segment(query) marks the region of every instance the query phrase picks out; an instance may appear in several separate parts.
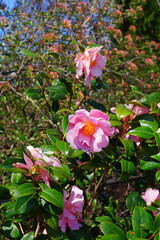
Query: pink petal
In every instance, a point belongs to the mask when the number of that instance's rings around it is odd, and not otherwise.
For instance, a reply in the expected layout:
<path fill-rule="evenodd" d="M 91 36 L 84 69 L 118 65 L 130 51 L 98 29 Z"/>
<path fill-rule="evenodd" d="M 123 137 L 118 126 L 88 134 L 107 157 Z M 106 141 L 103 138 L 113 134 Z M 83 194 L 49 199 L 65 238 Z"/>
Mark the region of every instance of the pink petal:
<path fill-rule="evenodd" d="M 103 112 L 97 109 L 92 109 L 90 112 L 90 116 L 97 118 L 99 118 L 104 119 L 108 121 L 109 120 L 109 116 Z"/>

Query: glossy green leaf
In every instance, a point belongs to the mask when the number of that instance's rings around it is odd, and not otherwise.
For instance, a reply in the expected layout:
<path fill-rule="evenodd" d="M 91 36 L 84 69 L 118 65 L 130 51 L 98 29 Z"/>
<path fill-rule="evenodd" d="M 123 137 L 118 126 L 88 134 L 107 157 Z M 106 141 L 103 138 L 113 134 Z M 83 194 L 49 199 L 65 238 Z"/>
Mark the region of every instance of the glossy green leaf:
<path fill-rule="evenodd" d="M 40 147 L 42 150 L 43 154 L 47 155 L 51 155 L 54 154 L 57 149 L 57 147 L 52 145 L 43 145 Z"/>
<path fill-rule="evenodd" d="M 34 231 L 30 232 L 24 235 L 21 239 L 22 240 L 33 240 L 34 238 L 34 232 L 32 232 Z"/>
<path fill-rule="evenodd" d="M 159 182 L 160 180 L 160 171 L 159 169 L 156 173 L 155 177 L 155 181 Z"/>
<path fill-rule="evenodd" d="M 98 109 L 102 111 L 106 112 L 106 109 L 104 105 L 95 101 L 91 99 L 89 99 L 84 102 L 95 108 L 96 109 Z"/>
<path fill-rule="evenodd" d="M 140 162 L 140 168 L 143 170 L 152 170 L 158 167 L 160 167 L 160 162 L 156 160 L 153 160 L 155 159 L 148 157 L 150 156 L 145 156 Z"/>
<path fill-rule="evenodd" d="M 0 200 L 6 200 L 11 198 L 11 196 L 8 188 L 4 187 L 5 186 L 0 185 Z"/>
<path fill-rule="evenodd" d="M 15 209 L 15 203 L 11 202 L 10 202 L 4 207 L 4 215 L 6 218 L 10 218 L 14 216 L 16 214 Z"/>
<path fill-rule="evenodd" d="M 26 92 L 25 90 L 25 93 L 27 96 L 32 98 L 38 100 L 42 98 L 41 91 L 40 89 L 29 88 L 29 90 L 28 88 Z"/>
<path fill-rule="evenodd" d="M 13 163 L 21 162 L 24 163 L 24 160 L 20 158 L 10 158 L 6 159 L 1 165 L 0 167 L 3 171 L 4 170 L 17 173 L 23 173 L 27 172 L 27 171 L 23 169 L 15 168 L 13 165 Z"/>
<path fill-rule="evenodd" d="M 134 144 L 132 140 L 124 138 L 119 137 L 120 141 L 121 141 L 125 148 L 125 157 L 127 158 L 133 155 L 135 151 Z"/>
<path fill-rule="evenodd" d="M 61 140 L 56 139 L 56 145 L 58 149 L 62 152 L 64 156 L 68 156 L 69 150 L 69 143 L 61 141 Z"/>
<path fill-rule="evenodd" d="M 129 210 L 132 215 L 134 209 L 136 206 L 140 206 L 142 207 L 146 205 L 145 201 L 142 199 L 138 192 L 134 192 L 130 193 L 127 197 L 126 202 L 127 207 Z"/>
<path fill-rule="evenodd" d="M 70 170 L 68 166 L 63 164 L 62 163 L 62 167 L 51 167 L 53 174 L 54 175 L 60 178 L 64 179 L 68 179 L 69 181 L 70 175 Z"/>
<path fill-rule="evenodd" d="M 133 114 L 133 112 L 125 107 L 124 105 L 120 104 L 116 107 L 116 113 L 119 120 L 131 114 Z"/>
<path fill-rule="evenodd" d="M 129 131 L 128 133 L 127 131 L 127 134 L 137 136 L 143 138 L 152 138 L 154 136 L 153 131 L 150 127 L 146 127 L 144 126 L 142 127 L 138 127 Z"/>
<path fill-rule="evenodd" d="M 151 128 L 153 132 L 156 132 L 158 129 L 158 125 L 159 125 L 157 121 L 153 120 L 155 121 L 149 121 L 142 119 L 143 120 L 139 120 L 139 122 L 142 127 L 146 127 Z"/>
<path fill-rule="evenodd" d="M 53 56 L 53 57 L 61 62 L 61 58 L 60 55 L 55 52 L 51 52 L 51 53 L 46 54 L 52 56 Z"/>
<path fill-rule="evenodd" d="M 17 182 L 17 184 L 20 183 L 22 179 L 23 175 L 20 173 L 12 173 L 11 178 L 11 183 L 12 183 L 16 184 Z"/>
<path fill-rule="evenodd" d="M 144 238 L 148 235 L 146 231 L 144 231 L 144 227 L 141 225 L 148 222 L 152 220 L 151 215 L 141 207 L 137 206 L 134 209 L 132 219 L 132 223 L 133 229 L 135 233 L 136 237 L 143 238 Z"/>
<path fill-rule="evenodd" d="M 153 223 L 153 227 L 154 231 L 155 231 L 159 230 L 160 232 L 160 212 L 156 217 Z"/>
<path fill-rule="evenodd" d="M 159 161 L 160 161 L 160 153 L 156 154 L 151 156 L 151 157 Z"/>
<path fill-rule="evenodd" d="M 121 180 L 125 180 L 129 178 L 128 177 L 132 175 L 134 172 L 136 168 L 135 164 L 130 160 L 130 161 L 126 159 L 122 158 L 121 160 L 122 172 L 120 178 Z"/>
<path fill-rule="evenodd" d="M 33 209 L 37 204 L 36 197 L 35 199 L 35 194 L 31 195 L 29 195 L 17 198 L 16 201 L 15 206 L 15 210 L 17 214 L 23 214 L 28 212 L 32 210 L 30 209 Z"/>
<path fill-rule="evenodd" d="M 120 236 L 117 234 L 106 234 L 108 235 L 104 235 L 101 239 L 102 240 L 122 240 L 121 236 Z M 126 239 L 125 237 L 124 239 Z"/>
<path fill-rule="evenodd" d="M 105 221 L 113 222 L 113 220 L 108 216 L 99 216 L 101 217 L 96 217 L 95 219 L 96 221 L 101 223 L 102 222 L 107 222 Z"/>
<path fill-rule="evenodd" d="M 60 99 L 64 99 L 64 98 L 67 93 L 66 89 L 63 85 L 59 84 L 55 86 L 46 87 L 48 88 L 46 89 L 50 92 L 49 93 L 55 101 Z"/>
<path fill-rule="evenodd" d="M 21 185 L 20 185 L 16 190 L 13 195 L 15 199 L 16 198 L 22 197 L 25 196 L 35 194 L 36 190 L 36 186 L 35 188 L 34 185 L 31 183 L 25 183 Z"/>
<path fill-rule="evenodd" d="M 25 55 L 25 56 L 32 57 L 39 58 L 39 56 L 31 51 L 27 49 L 23 49 L 23 50 L 19 52 Z"/>
<path fill-rule="evenodd" d="M 3 234 L 6 234 L 4 235 L 10 239 L 12 238 L 14 239 L 18 239 L 20 237 L 20 233 L 17 226 L 15 226 L 17 225 L 11 222 L 12 221 L 8 221 L 4 223 L 2 227 L 3 230 Z"/>
<path fill-rule="evenodd" d="M 122 229 L 113 223 L 108 221 L 101 223 L 99 226 L 101 230 L 104 234 L 114 234 L 119 236 L 120 238 L 121 236 L 121 239 L 125 240 L 126 238 L 124 233 Z"/>
<path fill-rule="evenodd" d="M 65 136 L 66 134 L 67 133 L 69 124 L 68 117 L 69 116 L 65 115 L 62 120 L 62 130 L 64 134 Z"/>
<path fill-rule="evenodd" d="M 85 152 L 81 150 L 76 149 L 78 150 L 75 150 L 71 148 L 69 148 L 69 158 L 76 158 L 80 156 Z"/>
<path fill-rule="evenodd" d="M 62 193 L 57 191 L 57 190 L 49 188 L 47 188 L 47 187 L 43 189 L 42 192 L 39 193 L 39 196 L 47 201 L 60 208 L 61 210 L 63 207 L 63 197 Z"/>
<path fill-rule="evenodd" d="M 156 131 L 158 132 L 155 132 L 155 138 L 157 145 L 160 151 L 160 132 Z"/>

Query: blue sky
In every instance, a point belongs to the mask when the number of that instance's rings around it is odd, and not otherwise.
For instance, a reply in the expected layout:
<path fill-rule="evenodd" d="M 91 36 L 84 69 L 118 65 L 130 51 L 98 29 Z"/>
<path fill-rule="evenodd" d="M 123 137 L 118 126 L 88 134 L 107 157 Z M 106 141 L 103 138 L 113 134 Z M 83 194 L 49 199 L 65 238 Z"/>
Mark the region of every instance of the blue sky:
<path fill-rule="evenodd" d="M 10 11 L 14 6 L 16 1 L 17 0 L 3 0 L 3 4 L 4 2 L 7 6 L 7 9 L 8 7 Z"/>

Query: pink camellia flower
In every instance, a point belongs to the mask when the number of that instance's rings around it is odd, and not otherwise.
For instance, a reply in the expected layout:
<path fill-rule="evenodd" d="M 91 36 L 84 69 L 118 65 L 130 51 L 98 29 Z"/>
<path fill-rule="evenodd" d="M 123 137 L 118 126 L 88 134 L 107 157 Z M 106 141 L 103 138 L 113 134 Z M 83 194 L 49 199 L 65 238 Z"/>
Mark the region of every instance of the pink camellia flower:
<path fill-rule="evenodd" d="M 145 201 L 147 206 L 149 206 L 154 202 L 159 199 L 160 199 L 160 194 L 158 189 L 155 189 L 149 188 L 144 192 L 143 192 L 141 196 L 144 200 Z M 159 212 L 157 211 L 156 211 L 153 211 L 153 213 L 156 217 Z M 160 208 L 157 209 L 160 210 Z"/>
<path fill-rule="evenodd" d="M 42 168 L 49 165 L 55 167 L 61 167 L 61 163 L 60 162 L 56 157 L 52 156 L 48 157 L 42 153 L 41 149 L 39 148 L 35 148 L 31 146 L 29 146 L 27 147 L 27 151 L 30 155 L 30 159 L 24 152 L 24 159 L 26 163 L 27 164 L 20 163 L 18 162 L 12 165 L 17 168 L 27 169 L 29 171 L 24 175 L 30 176 L 36 181 L 40 180 L 41 179 L 50 187 L 49 179 L 50 180 L 54 181 L 49 175 L 48 171 Z"/>
<path fill-rule="evenodd" d="M 147 206 L 150 206 L 152 203 L 153 202 L 157 200 L 158 199 L 160 199 L 160 194 L 158 189 L 156 189 L 148 188 L 145 193 L 144 191 L 141 196 L 145 201 Z"/>
<path fill-rule="evenodd" d="M 106 61 L 106 57 L 102 56 L 99 52 L 101 50 L 102 46 L 98 47 L 86 48 L 83 54 L 79 52 L 74 61 L 75 61 L 77 69 L 76 74 L 77 72 L 76 78 L 78 78 L 82 76 L 84 70 L 85 76 L 85 81 L 87 86 L 89 86 L 91 78 L 92 77 L 98 77 L 102 75 L 102 70 L 105 66 Z"/>
<path fill-rule="evenodd" d="M 84 151 L 96 152 L 100 152 L 103 148 L 107 147 L 109 143 L 109 136 L 113 136 L 112 135 L 117 132 L 115 128 L 111 128 L 111 123 L 107 120 L 109 120 L 109 116 L 101 111 L 96 109 L 92 109 L 89 114 L 88 110 L 82 109 L 76 111 L 76 115 L 70 115 L 69 118 L 69 126 L 68 131 L 66 137 L 67 142 L 69 142 L 72 148 L 75 149 L 80 149 Z"/>
<path fill-rule="evenodd" d="M 78 221 L 78 220 L 83 221 L 82 218 L 82 212 L 84 204 L 84 200 L 83 191 L 76 186 L 74 185 L 72 188 L 70 197 L 69 198 L 67 202 L 67 193 L 64 189 L 63 194 L 65 195 L 63 196 L 64 206 L 63 212 L 59 217 L 59 225 L 61 228 L 62 232 L 65 232 L 68 225 L 71 230 L 77 230 L 82 226 Z"/>

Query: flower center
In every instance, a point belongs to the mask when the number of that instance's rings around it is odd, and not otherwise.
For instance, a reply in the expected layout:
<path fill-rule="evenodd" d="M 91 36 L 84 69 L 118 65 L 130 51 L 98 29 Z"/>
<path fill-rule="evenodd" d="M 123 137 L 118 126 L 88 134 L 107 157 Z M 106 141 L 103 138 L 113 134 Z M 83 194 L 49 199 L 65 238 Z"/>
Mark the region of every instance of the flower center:
<path fill-rule="evenodd" d="M 39 171 L 38 166 L 32 166 L 30 169 L 30 174 L 37 174 Z"/>
<path fill-rule="evenodd" d="M 90 122 L 83 122 L 85 125 L 82 130 L 83 134 L 92 136 L 94 134 L 95 130 L 95 124 L 94 124 Z"/>
<path fill-rule="evenodd" d="M 90 64 L 90 68 L 94 66 L 96 64 L 95 59 L 93 62 L 91 59 Z"/>

